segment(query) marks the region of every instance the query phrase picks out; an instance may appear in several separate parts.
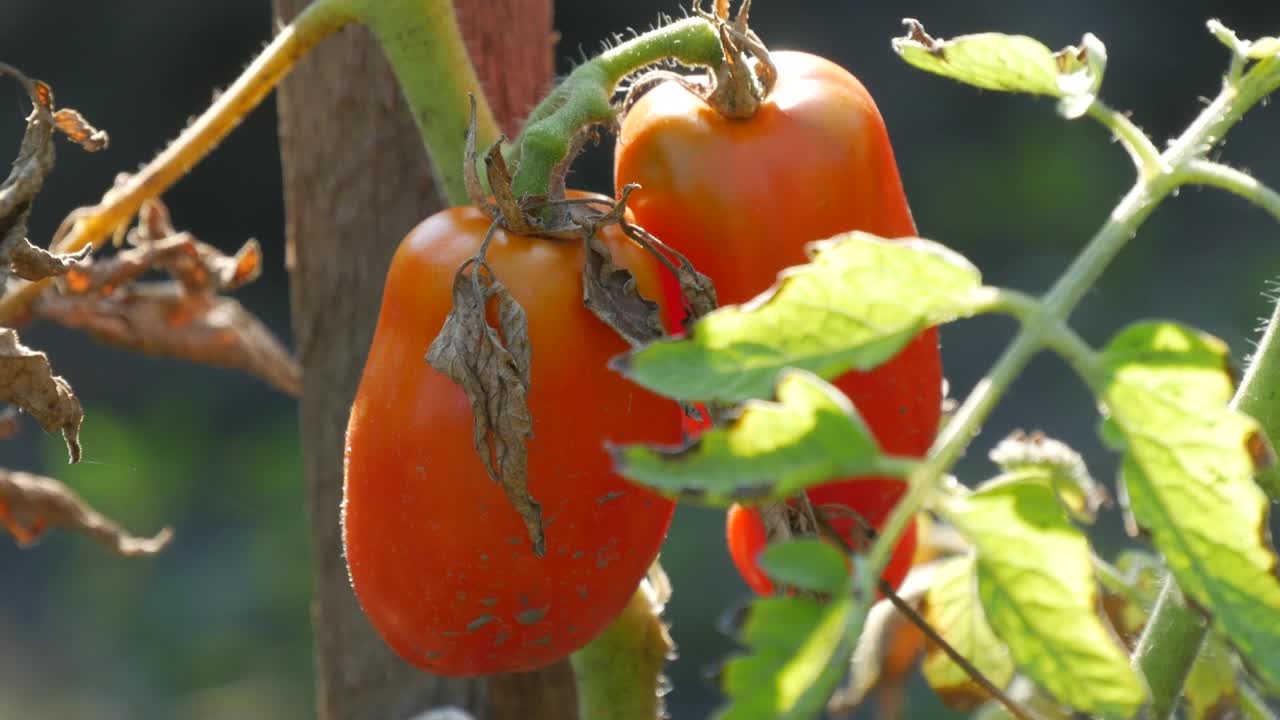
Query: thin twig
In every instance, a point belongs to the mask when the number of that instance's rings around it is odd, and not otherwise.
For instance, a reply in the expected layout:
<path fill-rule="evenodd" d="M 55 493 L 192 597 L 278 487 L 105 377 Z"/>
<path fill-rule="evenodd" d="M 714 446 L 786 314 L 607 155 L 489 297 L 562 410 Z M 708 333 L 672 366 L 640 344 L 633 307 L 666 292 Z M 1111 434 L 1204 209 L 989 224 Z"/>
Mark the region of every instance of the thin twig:
<path fill-rule="evenodd" d="M 925 635 L 927 639 L 939 648 L 975 682 L 985 690 L 1013 716 L 1019 720 L 1035 720 L 1034 716 L 1020 706 L 991 681 L 975 666 L 941 636 L 918 611 L 898 595 L 892 585 L 881 577 L 879 581 L 879 590 L 901 614 Z M 822 537 L 836 541 L 849 553 L 856 552 L 850 542 L 831 525 L 825 511 L 812 513 Z M 869 542 L 877 537 L 877 531 L 856 511 L 848 510 L 847 514 L 857 522 Z M 806 498 L 800 502 L 805 505 L 809 504 Z"/>

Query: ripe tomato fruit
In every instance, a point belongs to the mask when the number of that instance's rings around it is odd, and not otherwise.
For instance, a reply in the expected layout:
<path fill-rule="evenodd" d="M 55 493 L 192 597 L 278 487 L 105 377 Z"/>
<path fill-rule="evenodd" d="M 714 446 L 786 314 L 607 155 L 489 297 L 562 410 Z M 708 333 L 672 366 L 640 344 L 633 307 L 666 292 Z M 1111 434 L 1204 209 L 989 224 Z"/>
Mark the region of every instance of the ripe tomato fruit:
<path fill-rule="evenodd" d="M 876 530 L 880 530 L 905 490 L 905 484 L 891 479 L 869 478 L 864 480 L 834 483 L 814 488 L 809 493 L 817 511 L 825 505 L 843 507 L 858 513 Z M 726 535 L 730 556 L 734 565 L 749 587 L 758 594 L 766 595 L 774 593 L 774 583 L 758 565 L 758 557 L 767 545 L 766 530 L 757 509 L 736 504 L 731 506 L 727 514 Z M 915 520 L 911 519 L 902 535 L 881 577 L 897 590 L 913 565 L 917 541 Z M 856 550 L 865 551 L 870 546 L 863 541 L 864 535 L 855 519 L 847 515 L 827 510 L 827 518 L 833 528 Z"/>
<path fill-rule="evenodd" d="M 472 409 L 461 388 L 422 359 L 452 308 L 451 288 L 457 266 L 476 253 L 491 221 L 481 210 L 465 207 L 445 210 L 424 221 L 403 240 L 390 266 L 377 328 L 349 420 L 342 515 L 345 552 L 355 593 L 375 628 L 398 654 L 412 665 L 444 676 L 468 676 L 534 669 L 564 657 L 588 642 L 621 611 L 656 556 L 672 516 L 674 503 L 616 476 L 603 442 L 675 442 L 679 439 L 680 411 L 674 403 L 649 393 L 606 368 L 607 360 L 627 350 L 627 343 L 583 306 L 580 274 L 584 250 L 582 242 L 541 239 L 496 232 L 487 253 L 487 264 L 527 312 L 532 356 L 528 401 L 535 435 L 528 443 L 528 485 L 545 522 L 545 556 L 535 557 L 525 525 L 477 458 L 472 441 Z M 659 265 L 614 227 L 601 232 L 616 261 L 631 270 L 646 297 L 660 297 Z"/>
<path fill-rule="evenodd" d="M 770 287 L 781 269 L 806 262 L 805 244 L 856 229 L 891 238 L 916 234 L 883 119 L 865 87 L 847 71 L 820 57 L 798 52 L 775 52 L 770 54 L 778 72 L 777 83 L 752 118 L 729 119 L 676 83 L 665 82 L 641 97 L 623 118 L 615 153 L 615 186 L 640 183 L 629 204 L 639 224 L 681 252 L 714 281 L 721 304 L 743 303 Z M 931 328 L 909 343 L 895 358 L 870 372 L 849 372 L 833 383 L 852 400 L 885 452 L 918 457 L 928 451 L 941 415 L 942 371 L 936 329 Z M 891 478 L 861 478 L 810 489 L 809 496 L 815 504 L 842 503 L 857 509 L 872 480 L 887 487 L 902 484 Z M 667 323 L 677 327 L 681 320 L 678 287 L 668 281 L 663 288 L 669 297 Z M 746 540 L 757 536 L 743 529 L 735 561 L 740 570 L 754 565 L 742 561 Z M 685 431 L 695 434 L 707 426 L 685 419 Z M 730 537 L 736 520 L 744 529 L 746 514 L 730 515 Z"/>

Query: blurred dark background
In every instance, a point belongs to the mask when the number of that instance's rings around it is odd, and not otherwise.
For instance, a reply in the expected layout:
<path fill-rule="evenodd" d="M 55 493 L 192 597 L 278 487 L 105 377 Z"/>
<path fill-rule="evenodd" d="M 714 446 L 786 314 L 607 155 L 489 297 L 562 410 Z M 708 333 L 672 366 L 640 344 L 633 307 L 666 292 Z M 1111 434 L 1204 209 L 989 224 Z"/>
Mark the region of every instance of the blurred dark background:
<path fill-rule="evenodd" d="M 0 444 L 0 466 L 55 474 L 137 533 L 173 523 L 178 533 L 172 548 L 153 560 L 120 560 L 82 538 L 60 533 L 24 552 L 0 537 L 0 718 L 306 718 L 312 715 L 308 559 L 295 404 L 246 376 L 109 350 L 61 328 L 38 324 L 22 331 L 25 343 L 48 351 L 86 405 L 85 462 L 68 469 L 62 443 L 28 422 L 19 438 Z M 1058 119 L 1051 102 L 978 91 L 911 70 L 888 49 L 903 16 L 918 17 L 939 37 L 988 30 L 1030 34 L 1056 49 L 1093 30 L 1110 49 L 1104 96 L 1162 142 L 1184 127 L 1218 88 L 1228 53 L 1205 31 L 1204 20 L 1216 16 L 1245 37 L 1280 33 L 1280 4 L 1271 1 L 1010 3 L 921 0 L 891 4 L 796 0 L 756 3 L 754 27 L 771 47 L 801 49 L 831 57 L 857 74 L 875 95 L 889 128 L 921 234 L 945 242 L 973 259 L 993 283 L 1042 292 L 1090 235 L 1131 181 L 1130 161 L 1095 123 Z M 147 161 L 227 84 L 270 36 L 273 21 L 267 0 L 171 3 L 142 0 L 72 3 L 0 0 L 0 58 L 53 85 L 59 99 L 111 133 L 111 148 L 94 156 L 60 142 L 58 164 L 32 214 L 31 238 L 43 244 L 69 209 L 95 202 L 117 173 Z M 1162 316 L 1193 323 L 1227 340 L 1242 364 L 1268 305 L 1262 293 L 1280 270 L 1277 226 L 1245 203 L 1215 191 L 1187 191 L 1159 211 L 1087 298 L 1073 320 L 1094 343 L 1137 317 Z M 290 338 L 276 119 L 272 99 L 166 197 L 178 226 L 228 251 L 256 236 L 266 249 L 266 273 L 238 296 L 286 339 Z M 680 648 L 670 705 L 676 719 L 703 717 L 718 701 L 702 674 L 732 647 L 714 628 L 717 617 L 746 594 L 720 544 L 722 514 L 681 508 L 663 558 L 677 590 L 669 613 Z M 1084 451 L 1098 477 L 1111 480 L 1115 461 L 1096 441 L 1094 402 L 1060 362 L 1048 356 L 1035 362 L 996 413 L 958 472 L 970 482 L 991 471 L 985 452 L 1013 427 L 1041 428 Z M 675 1 L 617 3 L 557 0 L 560 69 L 616 30 L 648 27 L 660 11 L 675 12 Z M 983 319 L 945 328 L 944 353 L 954 395 L 968 391 L 1009 336 L 1009 322 Z M 1231 136 L 1222 157 L 1280 185 L 1279 112 L 1275 105 L 1257 110 Z M 26 106 L 15 85 L 0 99 L 0 134 L 16 150 Z M 574 186 L 608 190 L 610 150 L 604 146 L 582 159 Z M 916 685 L 907 703 L 910 717 L 945 716 L 927 689 Z M 1105 555 L 1124 542 L 1113 512 L 1098 530 Z"/>

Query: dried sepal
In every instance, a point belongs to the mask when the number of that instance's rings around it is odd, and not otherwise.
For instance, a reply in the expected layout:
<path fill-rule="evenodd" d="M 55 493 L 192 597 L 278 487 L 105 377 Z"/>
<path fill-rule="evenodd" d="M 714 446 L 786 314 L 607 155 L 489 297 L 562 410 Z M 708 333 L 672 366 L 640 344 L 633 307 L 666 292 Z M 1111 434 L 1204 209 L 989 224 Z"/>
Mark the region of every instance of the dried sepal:
<path fill-rule="evenodd" d="M 20 343 L 16 330 L 0 328 L 0 401 L 11 403 L 32 415 L 47 432 L 61 431 L 68 448 L 70 463 L 78 463 L 81 455 L 78 433 L 84 414 L 80 404 L 66 380 L 53 374 L 48 358 L 44 353 L 30 349 Z"/>
<path fill-rule="evenodd" d="M 191 294 L 175 281 L 127 285 L 105 295 L 43 294 L 32 304 L 34 315 L 74 328 L 83 329 L 100 342 L 147 354 L 173 357 L 250 373 L 289 395 L 297 396 L 301 388 L 301 372 L 295 360 L 269 329 L 234 299 L 212 294 Z"/>
<path fill-rule="evenodd" d="M 529 491 L 526 441 L 533 437 L 533 419 L 527 403 L 531 356 L 527 317 L 523 309 L 501 282 L 492 276 L 482 259 L 476 258 L 459 268 L 453 283 L 453 306 L 440 333 L 432 343 L 426 355 L 426 362 L 458 384 L 467 396 L 472 408 L 474 446 L 490 477 L 501 485 L 508 500 L 524 522 L 535 554 L 540 557 L 546 552 L 541 508 Z M 498 328 L 489 325 L 486 311 L 491 300 L 497 303 Z"/>
<path fill-rule="evenodd" d="M 597 233 L 584 233 L 585 257 L 582 271 L 584 304 L 594 315 L 624 338 L 633 347 L 640 347 L 664 336 L 660 306 L 640 293 L 634 275 L 627 269 L 615 263 L 609 250 Z"/>
<path fill-rule="evenodd" d="M 22 545 L 28 545 L 38 540 L 49 529 L 60 527 L 84 533 L 124 557 L 150 556 L 157 553 L 171 540 L 172 532 L 170 528 L 165 528 L 151 538 L 135 537 L 91 507 L 74 492 L 55 479 L 31 474 L 0 469 L 0 524 Z"/>
<path fill-rule="evenodd" d="M 497 209 L 492 203 L 488 202 L 486 193 L 478 173 L 477 126 L 477 107 L 474 95 L 468 94 L 470 106 L 470 117 L 464 143 L 464 166 L 463 173 L 465 189 L 472 204 L 477 207 L 484 209 L 490 217 L 495 217 Z"/>
<path fill-rule="evenodd" d="M 696 269 L 688 258 L 639 226 L 623 221 L 621 225 L 622 230 L 633 240 L 648 250 L 671 272 L 675 275 L 680 285 L 685 313 L 685 325 L 690 324 L 718 307 L 718 299 L 712 280 L 707 276 Z"/>

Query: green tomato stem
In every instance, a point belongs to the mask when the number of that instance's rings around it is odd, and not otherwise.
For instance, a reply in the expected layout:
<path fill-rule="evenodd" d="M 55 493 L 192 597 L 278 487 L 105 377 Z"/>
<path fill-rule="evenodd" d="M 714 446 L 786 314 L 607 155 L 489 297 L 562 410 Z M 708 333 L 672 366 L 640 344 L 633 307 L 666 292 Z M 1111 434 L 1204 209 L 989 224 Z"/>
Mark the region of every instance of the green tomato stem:
<path fill-rule="evenodd" d="M 910 490 L 893 512 L 868 556 L 866 572 L 857 573 L 852 590 L 864 601 L 849 622 L 848 632 L 855 637 L 861 634 L 879 577 L 908 521 L 937 489 L 941 478 L 952 467 L 1000 399 L 1034 354 L 1047 345 L 1061 350 L 1063 337 L 1054 330 L 1065 322 L 1082 297 L 1155 208 L 1176 187 L 1187 180 L 1187 170 L 1218 142 L 1246 111 L 1280 86 L 1280 57 L 1260 61 L 1235 82 L 1225 82 L 1221 93 L 1158 158 L 1158 172 L 1143 172 L 1085 248 L 1043 298 L 1040 313 L 1021 325 L 1020 330 L 989 372 L 970 393 L 949 423 L 943 428 L 924 463 L 909 478 Z M 1175 602 L 1160 604 L 1148 625 L 1163 628 L 1159 642 L 1149 643 L 1135 658 L 1135 664 L 1148 673 L 1148 685 L 1162 696 L 1152 700 L 1155 707 L 1174 707 L 1203 637 L 1198 618 L 1181 612 Z M 1146 657 L 1157 645 L 1160 653 L 1179 656 L 1179 662 L 1152 663 Z M 1125 138 L 1130 151 L 1140 158 L 1147 143 Z M 1120 136 L 1140 131 L 1128 124 L 1109 123 Z M 1263 347 L 1254 362 L 1274 362 L 1272 348 Z M 1267 383 L 1280 383 L 1280 373 L 1270 373 Z M 1176 587 L 1170 579 L 1168 590 L 1175 593 Z M 1084 353 L 1082 347 L 1071 353 Z"/>
<path fill-rule="evenodd" d="M 468 128 L 469 116 L 468 95 L 475 96 L 477 104 L 477 143 L 487 146 L 498 139 L 499 130 L 465 46 L 451 0 L 343 0 L 357 19 L 372 31 L 391 64 L 408 103 L 431 160 L 438 188 L 452 207 L 470 203 L 464 181 L 464 136 Z"/>
<path fill-rule="evenodd" d="M 659 690 L 664 665 L 672 648 L 666 628 L 660 617 L 661 608 L 646 580 L 636 591 L 623 611 L 603 632 L 570 658 L 575 674 L 579 703 L 579 720 L 656 720 L 662 716 L 662 704 Z"/>
<path fill-rule="evenodd" d="M 1159 150 L 1147 135 L 1133 123 L 1127 115 L 1111 108 L 1099 100 L 1095 100 L 1088 109 L 1088 114 L 1109 128 L 1112 132 L 1124 145 L 1130 154 L 1140 174 L 1148 175 L 1158 173 L 1161 168 L 1161 159 Z"/>
<path fill-rule="evenodd" d="M 578 134 L 591 125 L 612 123 L 615 112 L 610 100 L 624 78 L 643 68 L 665 60 L 673 60 L 685 66 L 714 68 L 719 66 L 723 53 L 718 33 L 713 25 L 703 18 L 691 17 L 672 23 L 618 45 L 576 68 L 530 115 L 512 157 L 519 162 L 513 178 L 513 193 L 516 198 L 547 194 L 554 185 L 553 180 L 562 170 Z"/>
<path fill-rule="evenodd" d="M 1139 640 L 1133 656 L 1133 664 L 1147 679 L 1152 701 L 1148 709 L 1149 717 L 1156 719 L 1170 718 L 1181 699 L 1183 688 L 1202 646 L 1207 630 L 1207 625 L 1202 617 L 1186 605 L 1171 575 L 1162 586 L 1157 600 Z"/>
<path fill-rule="evenodd" d="M 1189 163 L 1182 175 L 1182 181 L 1188 184 L 1213 186 L 1240 196 L 1268 212 L 1280 221 L 1280 194 L 1246 173 L 1226 165 L 1206 160 L 1198 160 Z"/>

